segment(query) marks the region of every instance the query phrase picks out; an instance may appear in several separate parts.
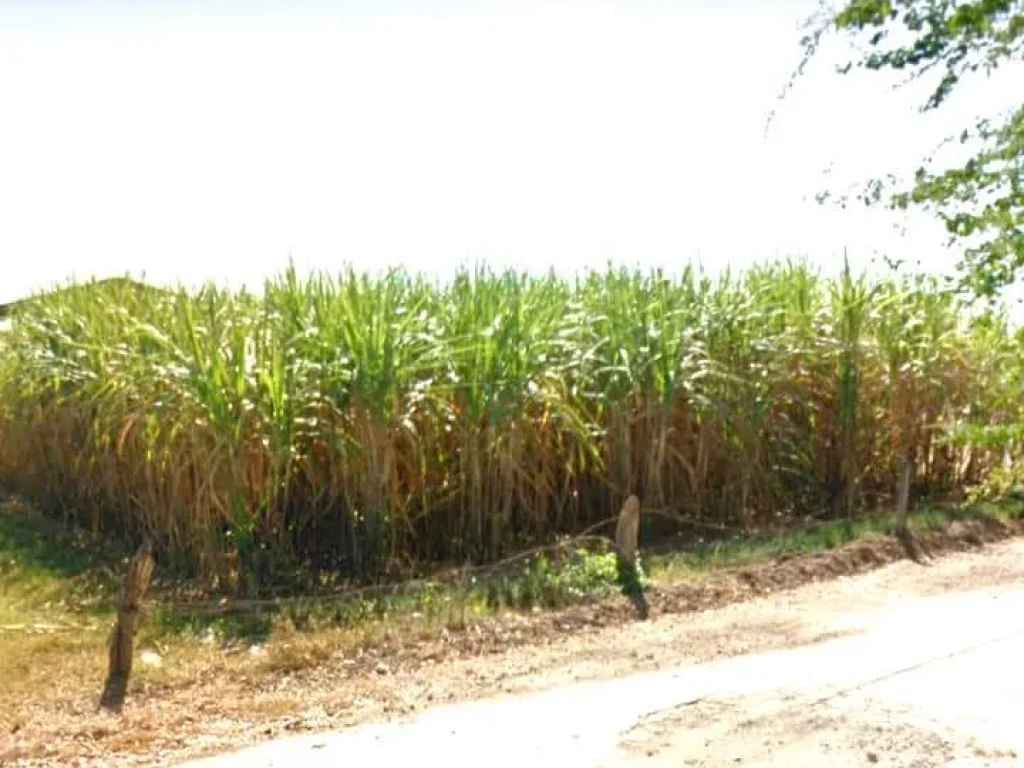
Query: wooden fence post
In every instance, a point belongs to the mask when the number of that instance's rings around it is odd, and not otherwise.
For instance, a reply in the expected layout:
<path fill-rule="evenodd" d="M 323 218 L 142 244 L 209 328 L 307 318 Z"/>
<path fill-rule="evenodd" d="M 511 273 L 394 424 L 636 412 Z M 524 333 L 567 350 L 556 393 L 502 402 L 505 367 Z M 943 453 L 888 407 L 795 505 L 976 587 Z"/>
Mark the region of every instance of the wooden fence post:
<path fill-rule="evenodd" d="M 928 565 L 928 555 L 914 535 L 909 526 L 909 505 L 910 487 L 913 469 L 913 463 L 905 452 L 900 455 L 900 473 L 897 486 L 894 534 L 902 546 L 908 557 L 916 563 L 923 565 Z"/>
<path fill-rule="evenodd" d="M 132 666 L 134 636 L 138 628 L 142 601 L 151 581 L 155 566 L 151 543 L 147 538 L 130 562 L 124 578 L 117 619 L 111 634 L 109 658 L 109 670 L 100 701 L 100 707 L 116 713 L 121 713 Z"/>
<path fill-rule="evenodd" d="M 649 610 L 637 566 L 638 541 L 641 510 L 640 499 L 635 495 L 630 495 L 621 509 L 617 526 L 615 538 L 620 581 L 624 592 L 633 602 L 642 621 L 649 617 Z"/>

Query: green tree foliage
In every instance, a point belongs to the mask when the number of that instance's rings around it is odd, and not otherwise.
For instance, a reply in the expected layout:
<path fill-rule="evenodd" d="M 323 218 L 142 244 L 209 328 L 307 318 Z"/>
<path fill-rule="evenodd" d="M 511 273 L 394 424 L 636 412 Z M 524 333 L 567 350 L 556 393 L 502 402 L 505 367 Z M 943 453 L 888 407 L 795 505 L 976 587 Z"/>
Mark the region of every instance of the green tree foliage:
<path fill-rule="evenodd" d="M 970 75 L 990 73 L 1002 65 L 1024 61 L 1024 0 L 845 0 L 840 8 L 827 11 L 824 19 L 804 40 L 805 54 L 797 75 L 814 55 L 824 34 L 834 32 L 865 43 L 857 57 L 840 68 L 843 74 L 855 69 L 906 72 L 911 78 L 933 77 L 935 84 L 921 109 L 925 111 L 940 109 L 957 89 L 970 87 Z M 955 139 L 978 148 L 965 163 L 938 168 L 932 158 L 927 158 L 911 180 L 895 187 L 877 180 L 869 183 L 864 198 L 867 203 L 885 200 L 895 208 L 922 207 L 939 215 L 954 242 L 964 248 L 960 264 L 965 286 L 981 296 L 993 296 L 1000 288 L 1012 282 L 1024 264 L 1024 78 L 1020 84 L 1020 102 L 1004 114 L 991 116 L 963 129 Z"/>

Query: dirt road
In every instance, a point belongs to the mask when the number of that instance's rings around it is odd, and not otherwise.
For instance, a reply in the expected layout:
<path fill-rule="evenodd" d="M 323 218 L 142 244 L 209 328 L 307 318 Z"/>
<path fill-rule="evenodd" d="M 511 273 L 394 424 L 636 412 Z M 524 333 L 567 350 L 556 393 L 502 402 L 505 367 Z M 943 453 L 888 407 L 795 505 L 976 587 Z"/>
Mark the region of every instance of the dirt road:
<path fill-rule="evenodd" d="M 292 765 L 320 767 L 363 763 L 465 766 L 481 764 L 629 768 L 644 766 L 940 766 L 1024 766 L 1024 679 L 1024 542 L 1016 540 L 941 559 L 927 569 L 904 561 L 861 576 L 818 584 L 721 609 L 599 631 L 542 648 L 520 649 L 488 660 L 496 682 L 510 670 L 520 671 L 503 689 L 510 695 L 432 709 L 416 717 L 273 742 L 241 752 L 189 764 L 187 768 L 263 768 Z M 469 685 L 482 692 L 480 658 L 463 669 Z M 456 664 L 441 674 L 447 680 L 461 672 Z M 627 672 L 658 666 L 662 668 L 637 675 Z M 414 687 L 418 676 L 408 675 L 403 684 Z"/>

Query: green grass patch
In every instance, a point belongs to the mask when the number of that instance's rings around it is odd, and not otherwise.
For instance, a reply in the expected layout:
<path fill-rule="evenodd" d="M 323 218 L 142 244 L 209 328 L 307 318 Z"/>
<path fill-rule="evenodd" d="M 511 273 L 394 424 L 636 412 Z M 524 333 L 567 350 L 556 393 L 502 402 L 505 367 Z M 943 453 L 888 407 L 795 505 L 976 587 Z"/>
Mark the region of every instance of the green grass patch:
<path fill-rule="evenodd" d="M 820 522 L 800 529 L 757 535 L 738 536 L 709 542 L 699 542 L 680 547 L 674 551 L 647 558 L 647 567 L 652 579 L 670 580 L 695 576 L 725 567 L 734 567 L 772 561 L 783 557 L 829 550 L 871 535 L 889 535 L 893 530 L 896 518 L 891 514 L 876 514 L 850 520 Z M 983 502 L 947 507 L 930 507 L 914 511 L 909 524 L 913 530 L 939 530 L 955 520 L 974 519 L 986 517 L 1007 520 L 1024 518 L 1024 503 L 1013 500 L 997 502 Z"/>
<path fill-rule="evenodd" d="M 415 624 L 424 629 L 440 626 L 460 626 L 503 611 L 531 611 L 537 609 L 551 609 L 610 596 L 623 589 L 616 556 L 609 548 L 578 550 L 554 556 L 544 554 L 524 560 L 522 564 L 498 574 L 480 574 L 466 578 L 437 579 L 319 596 L 284 597 L 273 600 L 239 603 L 240 610 L 232 611 L 230 602 L 222 615 L 198 615 L 185 606 L 155 609 L 149 621 L 155 633 L 165 635 L 214 637 L 224 641 L 263 642 L 272 635 L 275 626 L 306 632 L 333 627 L 359 627 Z"/>
<path fill-rule="evenodd" d="M 204 602 L 178 602 L 182 585 L 160 583 L 159 574 L 139 640 L 140 646 L 204 641 L 213 646 L 272 643 L 276 635 L 344 629 L 366 632 L 404 628 L 421 633 L 443 626 L 459 626 L 501 612 L 551 609 L 613 596 L 623 591 L 622 577 L 610 547 L 537 555 L 501 572 L 479 573 L 472 578 L 442 579 L 330 595 L 286 597 L 254 603 L 231 603 L 217 610 L 215 596 L 206 593 Z M 92 648 L 99 654 L 110 624 L 126 554 L 89 535 L 68 530 L 12 501 L 0 505 L 0 658 L 55 652 Z M 668 582 L 702 577 L 723 568 L 765 563 L 782 557 L 829 550 L 865 536 L 891 533 L 893 516 L 877 515 L 849 521 L 822 522 L 803 529 L 686 544 L 668 552 L 643 558 L 640 581 Z M 1024 517 L 1024 503 L 1013 501 L 926 509 L 914 513 L 911 526 L 919 530 L 941 528 L 954 520 L 983 517 L 1012 519 Z"/>
<path fill-rule="evenodd" d="M 51 520 L 26 509 L 15 501 L 0 502 L 0 598 L 0 625 L 26 618 L 25 614 L 40 616 L 70 613 L 94 618 L 112 614 L 116 592 L 119 567 L 123 559 L 122 553 L 97 538 L 76 530 L 70 530 Z"/>

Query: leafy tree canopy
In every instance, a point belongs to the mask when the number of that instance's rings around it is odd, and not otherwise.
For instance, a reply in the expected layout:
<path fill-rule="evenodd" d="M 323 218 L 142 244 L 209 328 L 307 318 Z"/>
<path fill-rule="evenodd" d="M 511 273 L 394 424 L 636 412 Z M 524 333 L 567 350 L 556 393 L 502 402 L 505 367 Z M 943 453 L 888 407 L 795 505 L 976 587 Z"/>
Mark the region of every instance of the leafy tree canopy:
<path fill-rule="evenodd" d="M 1024 0 L 845 0 L 840 8 L 827 10 L 824 20 L 804 40 L 805 54 L 797 75 L 814 55 L 825 32 L 837 32 L 866 42 L 857 58 L 839 68 L 844 74 L 854 69 L 902 71 L 914 78 L 929 76 L 937 83 L 920 109 L 927 111 L 941 108 L 958 88 L 967 88 L 970 74 L 990 72 L 1007 63 L 1024 61 Z M 972 126 L 966 126 L 957 138 L 963 143 L 975 140 L 978 150 L 965 163 L 940 168 L 929 158 L 908 182 L 894 188 L 878 180 L 869 183 L 863 199 L 870 203 L 884 199 L 896 209 L 918 206 L 937 212 L 954 242 L 964 246 L 960 265 L 965 287 L 982 296 L 992 297 L 999 289 L 1012 282 L 1024 264 L 1024 76 L 1020 83 L 1020 101 L 1003 115 L 990 116 Z"/>

